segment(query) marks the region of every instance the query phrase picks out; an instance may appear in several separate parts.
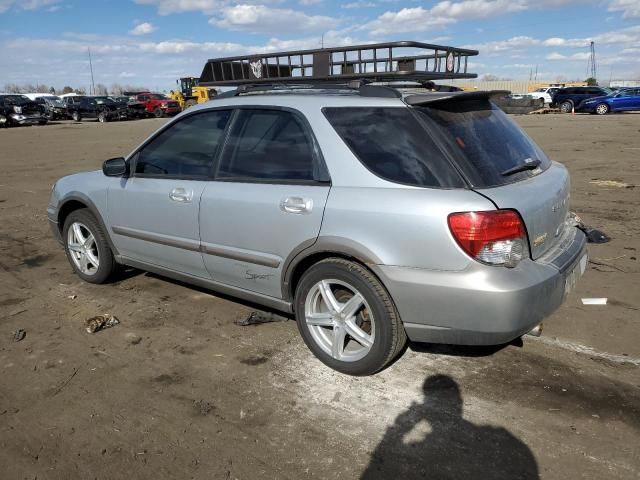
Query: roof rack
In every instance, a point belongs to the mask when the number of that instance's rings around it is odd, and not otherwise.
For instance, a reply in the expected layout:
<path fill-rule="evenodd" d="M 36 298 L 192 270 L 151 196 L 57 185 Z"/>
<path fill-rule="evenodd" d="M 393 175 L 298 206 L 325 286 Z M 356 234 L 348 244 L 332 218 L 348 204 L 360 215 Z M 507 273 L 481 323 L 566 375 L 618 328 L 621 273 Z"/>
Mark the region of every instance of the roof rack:
<path fill-rule="evenodd" d="M 367 82 L 414 81 L 420 82 L 443 79 L 455 79 L 476 78 L 477 74 L 467 73 L 468 57 L 477 55 L 479 51 L 410 41 L 391 42 L 343 47 L 314 49 L 210 59 L 205 65 L 200 78 L 200 86 L 237 86 L 245 84 L 286 84 L 347 83 L 353 80 L 363 80 Z"/>

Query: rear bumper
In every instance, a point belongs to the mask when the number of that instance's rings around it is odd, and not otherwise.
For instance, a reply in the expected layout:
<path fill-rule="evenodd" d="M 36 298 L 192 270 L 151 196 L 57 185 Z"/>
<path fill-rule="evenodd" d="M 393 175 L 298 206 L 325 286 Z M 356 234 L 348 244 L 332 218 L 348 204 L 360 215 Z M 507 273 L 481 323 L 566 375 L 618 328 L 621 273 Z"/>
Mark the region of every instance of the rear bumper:
<path fill-rule="evenodd" d="M 494 345 L 506 343 L 528 332 L 559 307 L 578 276 L 582 274 L 586 265 L 586 240 L 584 234 L 572 227 L 569 233 L 552 255 L 535 261 L 524 260 L 515 268 L 491 267 L 475 263 L 466 270 L 457 272 L 437 271 L 390 266 L 377 266 L 375 270 L 389 291 L 396 305 L 408 336 L 412 341 L 468 345 Z"/>

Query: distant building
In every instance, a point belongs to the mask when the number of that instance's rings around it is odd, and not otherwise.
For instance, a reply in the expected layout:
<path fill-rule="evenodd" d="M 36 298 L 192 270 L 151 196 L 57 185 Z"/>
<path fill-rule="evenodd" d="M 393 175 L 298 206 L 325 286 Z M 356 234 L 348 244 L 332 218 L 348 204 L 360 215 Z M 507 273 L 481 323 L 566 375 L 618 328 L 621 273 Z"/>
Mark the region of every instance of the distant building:
<path fill-rule="evenodd" d="M 610 87 L 640 87 L 640 80 L 612 80 L 609 84 Z"/>

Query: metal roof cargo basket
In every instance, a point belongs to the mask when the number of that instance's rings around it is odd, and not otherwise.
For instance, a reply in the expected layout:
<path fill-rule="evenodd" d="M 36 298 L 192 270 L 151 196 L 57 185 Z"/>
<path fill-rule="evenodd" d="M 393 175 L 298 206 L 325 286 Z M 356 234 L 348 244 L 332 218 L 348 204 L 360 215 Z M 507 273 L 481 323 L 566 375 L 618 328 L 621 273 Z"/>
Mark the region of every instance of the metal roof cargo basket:
<path fill-rule="evenodd" d="M 351 80 L 366 80 L 372 82 L 407 81 L 429 81 L 443 79 L 459 79 L 476 78 L 477 74 L 467 73 L 468 57 L 477 55 L 479 51 L 410 41 L 392 42 L 343 47 L 315 49 L 210 59 L 206 63 L 200 78 L 200 86 L 238 86 L 244 84 L 273 84 L 282 83 L 297 84 L 320 83 L 347 83 Z"/>

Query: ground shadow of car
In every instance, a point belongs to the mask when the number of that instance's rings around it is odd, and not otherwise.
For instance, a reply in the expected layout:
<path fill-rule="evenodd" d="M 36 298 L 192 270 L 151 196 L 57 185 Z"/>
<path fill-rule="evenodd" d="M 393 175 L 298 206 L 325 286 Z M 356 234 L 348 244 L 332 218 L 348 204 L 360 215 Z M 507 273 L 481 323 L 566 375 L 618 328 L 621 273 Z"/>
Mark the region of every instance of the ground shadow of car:
<path fill-rule="evenodd" d="M 451 377 L 444 375 L 435 375 L 427 378 L 423 385 L 424 399 L 422 403 L 415 402 L 404 412 L 397 417 L 394 424 L 388 428 L 383 438 L 372 454 L 370 463 L 360 478 L 366 480 L 401 479 L 405 480 L 448 479 L 465 479 L 526 480 L 539 478 L 539 470 L 533 454 L 525 444 L 506 429 L 485 425 L 478 425 L 463 419 L 463 402 L 459 386 Z"/>

